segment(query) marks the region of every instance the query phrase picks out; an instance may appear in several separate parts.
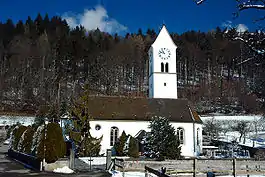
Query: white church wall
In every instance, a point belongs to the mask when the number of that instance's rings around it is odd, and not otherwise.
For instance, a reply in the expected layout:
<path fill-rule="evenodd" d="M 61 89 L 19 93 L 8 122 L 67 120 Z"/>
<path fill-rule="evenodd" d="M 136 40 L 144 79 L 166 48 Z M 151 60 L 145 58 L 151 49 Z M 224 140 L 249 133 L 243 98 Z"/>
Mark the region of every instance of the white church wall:
<path fill-rule="evenodd" d="M 153 84 L 153 98 L 162 98 L 177 99 L 177 90 L 176 75 L 172 74 L 155 74 L 154 73 L 153 78 L 155 81 Z"/>
<path fill-rule="evenodd" d="M 195 145 L 196 149 L 196 155 L 200 155 L 201 152 L 202 154 L 202 138 L 203 140 L 202 135 L 203 124 L 195 124 L 195 132 L 196 146 Z M 198 145 L 197 143 L 197 128 L 199 131 L 198 131 L 199 133 L 198 135 L 199 141 Z"/>
<path fill-rule="evenodd" d="M 148 127 L 149 123 L 148 121 L 114 121 L 98 121 L 92 120 L 94 121 L 90 121 L 91 129 L 91 135 L 99 138 L 99 137 L 103 136 L 101 149 L 100 154 L 102 154 L 106 153 L 106 150 L 112 148 L 112 146 L 110 146 L 110 131 L 112 126 L 118 127 L 119 131 L 119 135 L 120 137 L 123 130 L 126 134 L 130 134 L 131 136 L 135 136 L 140 130 L 151 131 Z M 177 123 L 173 122 L 175 123 L 170 123 L 174 126 L 175 130 L 179 127 L 183 127 L 185 131 L 184 135 L 185 139 L 184 138 L 184 143 L 181 150 L 183 156 L 194 156 L 194 145 L 193 140 L 194 142 L 193 133 L 193 123 Z M 95 129 L 96 125 L 100 125 L 102 129 L 98 130 Z M 200 127 L 202 126 L 199 124 L 195 124 L 195 128 Z"/>
<path fill-rule="evenodd" d="M 106 153 L 106 150 L 112 148 L 112 146 L 110 146 L 110 135 L 111 127 L 116 127 L 119 129 L 118 136 L 118 137 L 121 136 L 121 135 L 124 130 L 126 134 L 131 134 L 129 135 L 134 136 L 141 130 L 150 131 L 150 129 L 148 129 L 149 122 L 145 121 L 117 121 L 113 120 L 109 121 L 96 121 L 92 120 L 94 121 L 90 121 L 91 131 L 91 135 L 99 138 L 99 137 L 103 136 L 102 142 L 101 145 L 101 150 L 100 152 L 101 154 Z M 95 127 L 96 125 L 100 125 L 101 127 L 101 129 L 100 130 L 96 130 Z"/>

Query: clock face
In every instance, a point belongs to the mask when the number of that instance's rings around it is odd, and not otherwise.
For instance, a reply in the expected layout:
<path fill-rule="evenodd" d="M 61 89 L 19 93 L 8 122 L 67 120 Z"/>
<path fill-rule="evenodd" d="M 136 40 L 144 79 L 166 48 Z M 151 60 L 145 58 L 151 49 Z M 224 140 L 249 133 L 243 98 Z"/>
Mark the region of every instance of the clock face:
<path fill-rule="evenodd" d="M 170 50 L 167 48 L 162 48 L 158 51 L 158 55 L 161 59 L 166 60 L 170 58 L 171 54 Z"/>

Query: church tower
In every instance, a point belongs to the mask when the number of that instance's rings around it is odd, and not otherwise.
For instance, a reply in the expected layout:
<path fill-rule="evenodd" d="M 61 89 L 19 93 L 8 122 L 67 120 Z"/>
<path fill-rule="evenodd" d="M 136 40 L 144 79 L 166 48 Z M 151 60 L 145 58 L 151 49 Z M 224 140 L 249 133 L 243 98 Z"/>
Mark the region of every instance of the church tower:
<path fill-rule="evenodd" d="M 177 48 L 165 26 L 163 25 L 162 29 L 160 30 L 159 34 L 154 42 L 151 46 L 149 50 L 149 98 L 157 98 L 176 99 L 178 98 L 177 93 L 177 85 L 176 62 L 176 50 Z"/>

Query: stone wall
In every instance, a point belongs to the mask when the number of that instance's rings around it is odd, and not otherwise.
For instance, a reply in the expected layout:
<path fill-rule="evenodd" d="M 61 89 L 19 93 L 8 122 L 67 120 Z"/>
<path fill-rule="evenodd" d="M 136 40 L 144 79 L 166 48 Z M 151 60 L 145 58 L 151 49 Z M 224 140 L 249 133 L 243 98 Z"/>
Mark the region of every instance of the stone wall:
<path fill-rule="evenodd" d="M 144 171 L 144 167 L 146 166 L 150 167 L 154 169 L 161 169 L 161 167 L 166 167 L 167 171 L 184 172 L 193 172 L 194 166 L 194 162 L 195 164 L 195 168 L 197 173 L 205 173 L 211 171 L 219 173 L 233 174 L 233 168 L 235 168 L 236 172 L 240 173 L 245 172 L 265 172 L 265 161 L 258 161 L 247 159 L 249 160 L 237 159 L 235 161 L 235 166 L 233 166 L 233 159 L 210 159 L 208 160 L 204 159 L 192 160 L 194 159 L 190 159 L 188 160 L 177 160 L 155 161 L 124 161 L 123 163 L 125 172 L 126 171 Z"/>

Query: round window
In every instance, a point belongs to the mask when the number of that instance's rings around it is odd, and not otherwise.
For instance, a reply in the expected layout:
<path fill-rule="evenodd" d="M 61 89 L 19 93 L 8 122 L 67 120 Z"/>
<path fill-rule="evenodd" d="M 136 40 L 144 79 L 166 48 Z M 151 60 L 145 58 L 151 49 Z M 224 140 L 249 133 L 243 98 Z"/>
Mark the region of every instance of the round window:
<path fill-rule="evenodd" d="M 101 126 L 97 124 L 95 127 L 95 130 L 100 130 L 101 128 Z"/>

